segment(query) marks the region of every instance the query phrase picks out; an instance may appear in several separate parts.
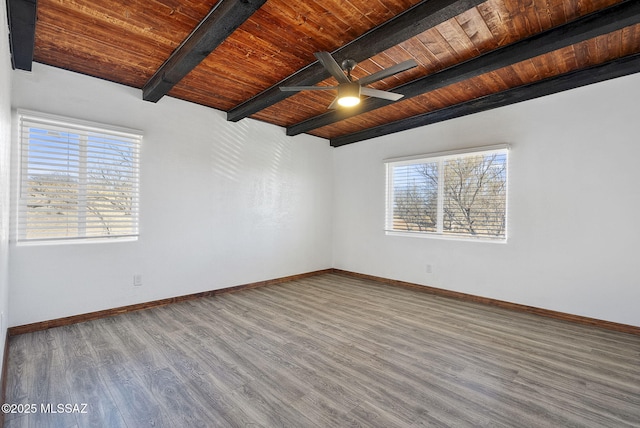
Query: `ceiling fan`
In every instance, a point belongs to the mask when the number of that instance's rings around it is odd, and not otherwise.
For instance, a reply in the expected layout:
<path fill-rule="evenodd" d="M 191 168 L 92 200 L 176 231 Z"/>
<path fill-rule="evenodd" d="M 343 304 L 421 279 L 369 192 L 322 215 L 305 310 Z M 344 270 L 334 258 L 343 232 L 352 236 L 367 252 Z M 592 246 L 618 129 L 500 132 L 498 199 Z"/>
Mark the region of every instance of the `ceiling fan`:
<path fill-rule="evenodd" d="M 328 109 L 334 109 L 337 105 L 345 107 L 350 107 L 359 104 L 361 95 L 395 101 L 403 97 L 403 95 L 387 91 L 379 90 L 364 86 L 415 67 L 418 65 L 416 61 L 412 59 L 382 70 L 354 81 L 351 74 L 357 63 L 351 59 L 345 59 L 340 66 L 329 52 L 318 52 L 314 54 L 317 59 L 338 82 L 338 86 L 298 86 L 280 87 L 281 91 L 329 90 L 338 90 L 338 95 L 328 107 Z"/>

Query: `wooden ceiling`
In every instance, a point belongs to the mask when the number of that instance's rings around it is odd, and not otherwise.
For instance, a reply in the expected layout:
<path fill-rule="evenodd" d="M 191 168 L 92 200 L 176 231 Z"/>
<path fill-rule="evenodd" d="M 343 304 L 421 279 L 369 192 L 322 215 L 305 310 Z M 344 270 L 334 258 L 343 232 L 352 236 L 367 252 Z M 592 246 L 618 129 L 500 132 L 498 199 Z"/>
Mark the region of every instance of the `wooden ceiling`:
<path fill-rule="evenodd" d="M 8 0 L 13 62 L 29 64 L 31 60 L 142 89 L 144 98 L 152 102 L 170 96 L 225 111 L 229 120 L 236 121 L 248 117 L 285 127 L 288 135 L 307 133 L 328 139 L 334 147 L 505 105 L 640 71 L 640 0 L 630 0 L 303 0 L 36 0 L 13 0 Z M 396 102 L 367 98 L 358 107 L 326 110 L 336 94 L 332 91 L 280 92 L 279 85 L 336 85 L 336 81 L 317 63 L 313 52 L 330 51 L 339 62 L 350 57 L 359 62 L 353 77 L 360 78 L 409 59 L 416 60 L 419 66 L 370 85 L 376 89 L 391 90 L 406 95 Z M 33 14 L 35 26 L 29 24 L 29 14 Z M 36 40 L 30 52 L 29 36 Z"/>

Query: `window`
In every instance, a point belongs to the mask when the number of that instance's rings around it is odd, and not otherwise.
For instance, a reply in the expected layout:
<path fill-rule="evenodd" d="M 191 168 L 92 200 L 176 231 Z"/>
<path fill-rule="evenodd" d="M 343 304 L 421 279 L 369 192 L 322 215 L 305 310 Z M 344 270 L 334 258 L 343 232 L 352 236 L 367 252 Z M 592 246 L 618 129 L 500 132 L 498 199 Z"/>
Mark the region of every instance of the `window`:
<path fill-rule="evenodd" d="M 139 152 L 142 136 L 139 132 L 37 113 L 18 111 L 21 152 L 18 222 L 18 241 L 25 242 L 30 241 L 136 237 L 138 233 L 139 183 Z"/>
<path fill-rule="evenodd" d="M 502 240 L 506 240 L 507 170 L 508 151 L 505 145 L 473 151 L 439 154 L 418 158 L 387 161 L 387 192 L 386 229 L 388 233 L 402 233 Z"/>

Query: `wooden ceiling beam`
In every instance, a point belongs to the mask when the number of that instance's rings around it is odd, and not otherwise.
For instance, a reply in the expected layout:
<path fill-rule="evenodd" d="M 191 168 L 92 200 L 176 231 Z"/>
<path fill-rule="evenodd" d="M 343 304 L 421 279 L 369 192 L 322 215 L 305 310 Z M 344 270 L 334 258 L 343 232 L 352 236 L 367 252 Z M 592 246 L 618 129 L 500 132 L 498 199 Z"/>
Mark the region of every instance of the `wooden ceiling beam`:
<path fill-rule="evenodd" d="M 332 54 L 339 64 L 347 58 L 360 62 L 380 53 L 468 10 L 484 2 L 486 0 L 424 0 L 402 13 L 382 24 L 372 29 L 346 45 L 336 50 Z M 313 85 L 331 76 L 317 60 L 227 112 L 227 120 L 236 122 L 295 94 L 290 92 L 283 92 L 279 90 L 279 86 L 300 86 Z"/>
<path fill-rule="evenodd" d="M 34 53 L 35 30 L 37 10 L 37 0 L 7 0 L 7 10 L 9 33 L 9 40 L 12 64 L 13 68 L 27 71 L 31 71 Z"/>
<path fill-rule="evenodd" d="M 633 0 L 627 0 L 623 2 L 522 40 L 484 54 L 438 72 L 389 90 L 405 95 L 403 100 L 413 97 L 499 69 L 521 61 L 551 52 L 601 35 L 610 33 L 640 22 L 640 2 Z M 369 98 L 353 109 L 336 109 L 288 127 L 286 133 L 291 136 L 306 132 L 370 111 L 389 105 L 391 101 L 374 98 Z"/>
<path fill-rule="evenodd" d="M 588 85 L 640 72 L 640 54 L 635 54 L 592 67 L 567 73 L 540 81 L 510 89 L 431 112 L 350 134 L 341 136 L 330 140 L 331 146 L 337 147 L 369 139 L 428 125 L 525 101 Z"/>
<path fill-rule="evenodd" d="M 266 2 L 266 0 L 220 0 L 184 41 L 175 50 L 143 87 L 143 99 L 147 101 L 156 102 L 169 92 L 171 88 L 190 72 Z"/>

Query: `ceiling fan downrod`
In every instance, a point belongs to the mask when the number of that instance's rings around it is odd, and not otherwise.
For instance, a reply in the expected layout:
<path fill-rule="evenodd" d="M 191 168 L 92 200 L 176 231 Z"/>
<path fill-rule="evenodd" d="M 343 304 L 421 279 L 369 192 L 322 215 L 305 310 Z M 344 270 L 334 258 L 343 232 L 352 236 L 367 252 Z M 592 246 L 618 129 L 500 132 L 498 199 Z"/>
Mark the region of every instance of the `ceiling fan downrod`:
<path fill-rule="evenodd" d="M 345 70 L 350 81 L 353 81 L 351 74 L 352 70 L 356 67 L 357 63 L 355 60 L 351 59 L 346 59 L 342 61 L 341 66 L 343 70 Z"/>

